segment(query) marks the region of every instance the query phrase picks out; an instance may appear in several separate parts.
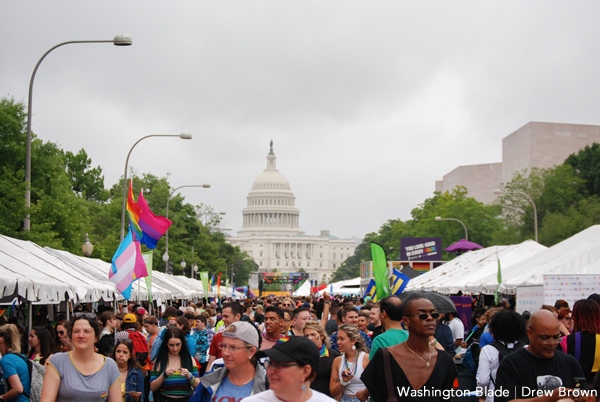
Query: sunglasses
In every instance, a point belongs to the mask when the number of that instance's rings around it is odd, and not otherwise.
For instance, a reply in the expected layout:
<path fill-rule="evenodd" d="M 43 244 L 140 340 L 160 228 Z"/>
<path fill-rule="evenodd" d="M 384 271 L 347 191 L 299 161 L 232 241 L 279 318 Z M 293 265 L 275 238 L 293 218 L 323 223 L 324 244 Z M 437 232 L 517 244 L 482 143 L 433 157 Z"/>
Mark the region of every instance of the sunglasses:
<path fill-rule="evenodd" d="M 421 320 L 426 320 L 430 315 L 433 320 L 438 319 L 440 315 L 440 313 L 435 312 L 433 313 L 423 313 L 416 315 L 407 315 L 407 317 L 417 317 Z"/>
<path fill-rule="evenodd" d="M 85 318 L 89 320 L 96 320 L 97 318 L 95 314 L 87 312 L 76 312 L 78 313 L 74 313 L 73 317 L 76 319 Z"/>
<path fill-rule="evenodd" d="M 64 335 L 65 333 L 65 331 L 57 331 L 57 334 L 60 335 Z"/>

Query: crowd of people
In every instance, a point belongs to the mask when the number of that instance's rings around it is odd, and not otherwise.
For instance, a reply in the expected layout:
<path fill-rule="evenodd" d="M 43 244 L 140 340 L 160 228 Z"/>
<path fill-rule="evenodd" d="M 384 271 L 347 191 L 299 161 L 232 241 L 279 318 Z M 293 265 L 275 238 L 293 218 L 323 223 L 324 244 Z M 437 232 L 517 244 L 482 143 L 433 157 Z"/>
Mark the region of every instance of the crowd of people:
<path fill-rule="evenodd" d="M 522 399 L 596 401 L 600 380 L 600 305 L 596 294 L 575 303 L 572 310 L 564 300 L 530 313 L 520 314 L 504 306 L 476 309 L 471 318 L 472 328 L 467 331 L 458 315 L 453 313 L 440 314 L 431 300 L 424 296 L 412 296 L 403 302 L 396 296 L 388 296 L 376 303 L 356 298 L 332 297 L 326 293 L 321 297 L 267 297 L 254 300 L 198 303 L 182 307 L 168 306 L 156 315 L 151 315 L 144 307 L 131 304 L 117 314 L 110 310 L 99 312 L 76 310 L 68 321 L 63 317 L 53 324 L 43 313 L 37 314 L 31 331 L 23 331 L 14 323 L 0 323 L 0 366 L 4 379 L 0 401 L 76 401 L 175 402 L 304 401 L 328 401 L 449 400 L 464 396 L 473 391 L 487 401 L 505 401 Z M 476 383 L 463 390 L 457 380 L 459 370 L 471 369 Z"/>

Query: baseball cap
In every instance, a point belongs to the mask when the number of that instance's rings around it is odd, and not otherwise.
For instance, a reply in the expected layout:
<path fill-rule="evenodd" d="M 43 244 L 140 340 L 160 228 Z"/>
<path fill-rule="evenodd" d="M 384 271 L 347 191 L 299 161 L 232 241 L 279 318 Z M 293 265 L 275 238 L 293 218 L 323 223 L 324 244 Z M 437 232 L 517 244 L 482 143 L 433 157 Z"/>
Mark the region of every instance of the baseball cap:
<path fill-rule="evenodd" d="M 259 342 L 259 338 L 257 330 L 253 326 L 253 325 L 244 321 L 238 321 L 230 324 L 229 326 L 223 334 L 223 337 L 237 339 L 241 340 L 258 348 Z M 235 328 L 235 332 L 229 332 L 231 328 Z"/>
<path fill-rule="evenodd" d="M 136 316 L 133 314 L 126 314 L 123 319 L 123 322 L 128 323 L 133 323 L 137 322 Z"/>
<path fill-rule="evenodd" d="M 264 357 L 268 357 L 278 362 L 297 362 L 303 365 L 310 365 L 314 371 L 317 371 L 319 364 L 319 350 L 313 341 L 305 337 L 295 336 L 291 337 L 281 337 L 274 346 L 266 350 L 259 351 L 256 356 L 259 358 Z"/>
<path fill-rule="evenodd" d="M 301 306 L 301 307 L 306 308 L 310 308 L 310 304 L 306 302 L 304 302 Z"/>

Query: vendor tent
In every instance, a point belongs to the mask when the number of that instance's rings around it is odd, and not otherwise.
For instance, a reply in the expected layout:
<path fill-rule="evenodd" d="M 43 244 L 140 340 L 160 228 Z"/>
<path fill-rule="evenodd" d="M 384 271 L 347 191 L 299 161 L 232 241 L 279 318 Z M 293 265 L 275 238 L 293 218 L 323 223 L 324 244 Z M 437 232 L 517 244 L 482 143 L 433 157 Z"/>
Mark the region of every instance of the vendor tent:
<path fill-rule="evenodd" d="M 406 290 L 428 290 L 448 294 L 480 292 L 467 286 L 467 284 L 478 283 L 483 278 L 497 275 L 499 259 L 503 268 L 509 267 L 519 262 L 543 251 L 546 247 L 530 240 L 517 245 L 505 246 L 494 246 L 466 253 L 434 269 L 411 280 L 408 284 Z M 496 287 L 498 285 L 496 278 Z"/>
<path fill-rule="evenodd" d="M 553 275 L 600 274 L 600 225 L 595 225 L 561 242 L 542 252 L 509 267 L 502 267 L 503 282 L 500 287 L 501 292 L 507 294 L 514 294 L 518 286 L 528 286 L 543 285 L 543 275 Z M 492 293 L 497 285 L 491 275 L 481 279 L 479 284 L 470 283 L 469 287 L 485 293 Z"/>
<path fill-rule="evenodd" d="M 311 285 L 309 280 L 307 280 L 294 292 L 294 296 L 306 296 L 310 295 L 311 291 Z"/>

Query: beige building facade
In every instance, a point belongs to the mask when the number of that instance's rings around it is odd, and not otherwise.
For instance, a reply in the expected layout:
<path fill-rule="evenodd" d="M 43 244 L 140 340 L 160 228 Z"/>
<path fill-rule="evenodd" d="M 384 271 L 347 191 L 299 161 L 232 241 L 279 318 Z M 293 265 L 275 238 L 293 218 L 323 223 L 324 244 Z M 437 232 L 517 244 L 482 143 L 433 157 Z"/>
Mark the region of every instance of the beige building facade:
<path fill-rule="evenodd" d="M 493 194 L 493 190 L 501 187 L 502 183 L 510 182 L 515 172 L 535 168 L 549 168 L 563 163 L 568 156 L 595 142 L 600 143 L 600 126 L 556 123 L 530 122 L 506 137 L 502 141 L 502 162 L 476 165 L 460 166 L 443 176 L 443 180 L 435 182 L 435 190 L 441 192 L 450 191 L 458 185 L 466 186 L 469 195 L 486 204 L 493 202 L 497 196 Z"/>

